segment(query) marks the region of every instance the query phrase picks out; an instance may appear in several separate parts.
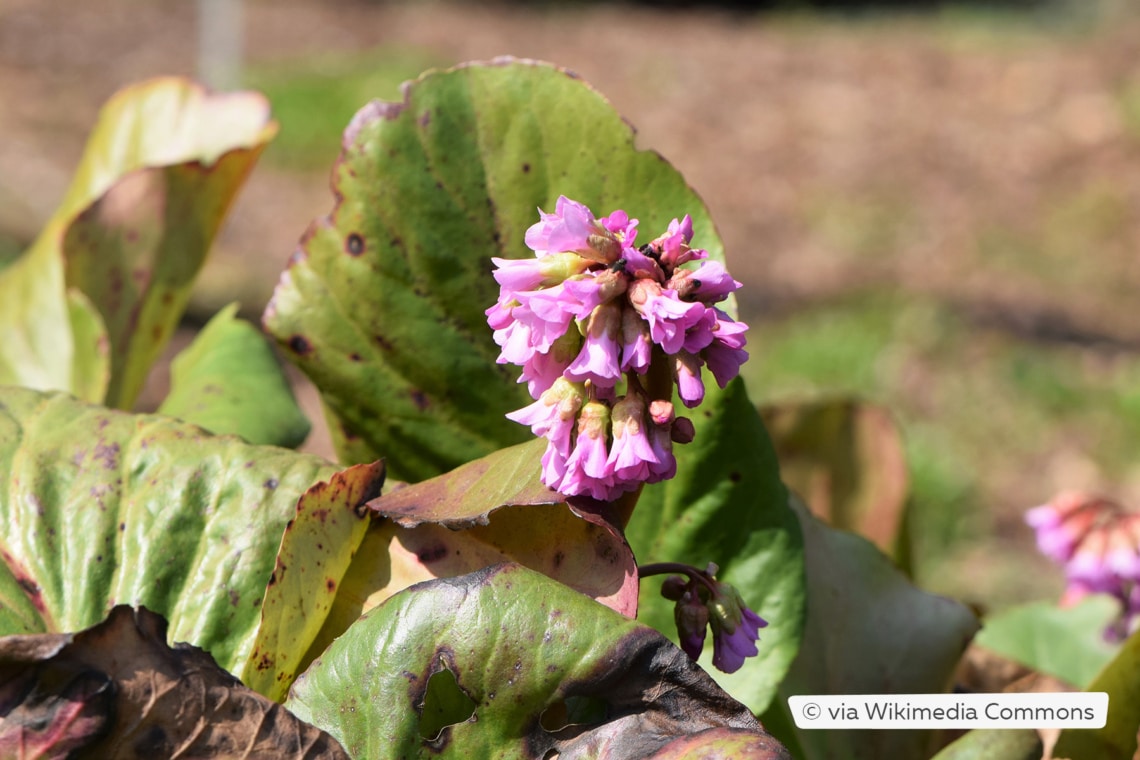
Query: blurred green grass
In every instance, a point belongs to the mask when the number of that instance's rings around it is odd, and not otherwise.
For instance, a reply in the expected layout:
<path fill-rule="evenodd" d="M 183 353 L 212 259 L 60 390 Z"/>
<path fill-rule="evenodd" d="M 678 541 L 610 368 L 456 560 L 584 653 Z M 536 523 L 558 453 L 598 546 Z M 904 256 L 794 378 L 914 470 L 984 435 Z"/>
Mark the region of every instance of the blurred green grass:
<path fill-rule="evenodd" d="M 1134 476 L 1135 431 L 1140 429 L 1140 357 L 1093 346 L 1029 340 L 978 324 L 958 307 L 895 291 L 860 293 L 806 308 L 778 320 L 754 320 L 748 343 L 754 357 L 742 370 L 754 398 L 768 402 L 849 393 L 890 407 L 903 431 L 911 479 L 912 524 L 917 579 L 925 588 L 998 607 L 1058 590 L 1059 575 L 1026 573 L 1025 566 L 1043 566 L 1032 548 L 1028 529 L 1020 525 L 1020 512 L 1051 494 L 1049 467 L 1065 467 L 1057 452 L 1072 452 L 1078 462 L 1095 462 L 1103 479 L 1122 482 Z M 980 587 L 978 575 L 970 565 L 987 555 L 996 575 Z"/>
<path fill-rule="evenodd" d="M 264 161 L 279 168 L 298 171 L 327 171 L 337 157 L 339 150 L 338 136 L 359 108 L 372 99 L 401 100 L 399 85 L 445 63 L 426 52 L 410 48 L 386 47 L 365 52 L 252 65 L 245 73 L 246 85 L 262 92 L 269 98 L 275 116 L 280 124 L 280 134 L 265 152 Z"/>

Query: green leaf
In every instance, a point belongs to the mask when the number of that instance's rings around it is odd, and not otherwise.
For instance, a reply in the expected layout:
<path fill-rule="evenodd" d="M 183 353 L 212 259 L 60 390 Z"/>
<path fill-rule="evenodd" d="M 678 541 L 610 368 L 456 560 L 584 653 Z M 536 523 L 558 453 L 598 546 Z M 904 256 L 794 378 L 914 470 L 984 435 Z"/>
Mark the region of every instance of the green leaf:
<path fill-rule="evenodd" d="M 1013 608 L 986 619 L 975 640 L 976 644 L 1036 670 L 1059 678 L 1077 687 L 1085 687 L 1108 664 L 1121 647 L 1104 640 L 1104 631 L 1119 614 L 1119 603 L 1105 595 L 1089 596 L 1073 607 L 1060 608 L 1052 604 L 1037 602 Z"/>
<path fill-rule="evenodd" d="M 1097 758 L 1101 760 L 1132 760 L 1137 750 L 1137 735 L 1140 724 L 1140 631 L 1129 637 L 1114 658 L 1089 685 L 1086 692 L 1106 692 L 1109 697 L 1107 723 L 1103 729 L 1070 729 L 1062 730 L 1053 753 L 1054 758 Z"/>
<path fill-rule="evenodd" d="M 252 446 L 232 437 L 211 437 L 198 427 L 155 415 L 131 415 L 81 403 L 65 395 L 5 387 L 0 398 L 0 510 L 0 634 L 77 631 L 101 621 L 114 604 L 144 605 L 170 619 L 173 640 L 187 641 L 209 650 L 224 668 L 233 672 L 248 658 L 259 623 L 262 600 L 285 526 L 295 513 L 300 498 L 314 483 L 333 475 L 335 468 L 315 457 L 275 448 Z M 332 478 L 325 509 L 342 508 L 335 494 L 353 495 L 337 485 L 352 472 Z"/>
<path fill-rule="evenodd" d="M 278 287 L 264 317 L 266 328 L 321 390 L 342 462 L 386 457 L 393 477 L 414 481 L 432 477 L 503 446 L 527 440 L 528 432 L 502 415 L 529 402 L 524 387 L 514 385 L 519 370 L 495 364 L 498 353 L 483 311 L 498 300 L 490 257 L 522 258 L 534 255 L 524 245 L 524 231 L 538 219 L 536 208 L 552 209 L 560 193 L 586 204 L 601 216 L 620 206 L 639 219 L 643 229 L 663 229 L 672 218 L 692 214 L 696 244 L 721 260 L 724 252 L 704 206 L 674 168 L 656 154 L 635 149 L 633 131 L 600 95 L 577 78 L 543 63 L 503 60 L 428 73 L 406 87 L 404 103 L 370 103 L 358 113 L 346 131 L 332 183 L 337 202 L 330 215 L 315 222 Z"/>
<path fill-rule="evenodd" d="M 410 486 L 395 487 L 368 505 L 378 519 L 371 523 L 339 515 L 310 517 L 303 508 L 285 533 L 273 582 L 266 594 L 263 623 L 253 655 L 243 677 L 248 685 L 274 698 L 283 698 L 295 676 L 360 616 L 411 584 L 435 578 L 457 576 L 505 561 L 513 561 L 544 574 L 631 617 L 637 610 L 638 592 L 634 559 L 607 505 L 591 502 L 564 503 L 563 497 L 542 485 L 538 479 L 544 442 L 537 440 L 479 459 L 442 476 Z M 322 576 L 315 579 L 304 568 L 319 565 Z"/>
<path fill-rule="evenodd" d="M 792 502 L 803 530 L 807 568 L 807 623 L 802 646 L 780 689 L 781 697 L 804 694 L 907 694 L 940 693 L 948 690 L 957 662 L 979 626 L 973 614 L 958 602 L 918 590 L 875 546 L 860 536 L 826 526 L 793 497 Z M 806 758 L 898 758 L 902 760 L 929 757 L 934 736 L 930 731 L 848 730 L 796 731 Z"/>
<path fill-rule="evenodd" d="M 0 275 L 0 383 L 76 392 L 88 400 L 101 400 L 118 407 L 130 407 L 153 361 L 159 356 L 183 310 L 192 284 L 230 202 L 259 154 L 276 129 L 264 98 L 253 93 L 211 94 L 187 80 L 166 77 L 120 90 L 104 107 L 66 197 L 29 252 Z M 100 317 L 78 305 L 72 291 L 80 291 Z M 103 355 L 110 359 L 110 376 L 106 376 Z"/>
<path fill-rule="evenodd" d="M 0 272 L 0 385 L 17 385 L 41 389 L 67 390 L 86 400 L 99 402 L 104 397 L 110 376 L 108 336 L 101 315 L 80 291 L 64 286 L 62 263 L 47 245 L 34 248 Z"/>
<path fill-rule="evenodd" d="M 301 444 L 309 433 L 310 424 L 298 406 L 289 385 L 269 345 L 256 328 L 247 322 L 235 318 L 238 305 L 232 304 L 217 314 L 196 337 L 192 344 L 175 358 L 171 366 L 171 390 L 158 412 L 200 425 L 214 434 L 235 434 L 254 444 L 276 445 L 292 448 Z"/>
<path fill-rule="evenodd" d="M 763 425 L 740 380 L 733 381 L 724 392 L 711 388 L 694 416 L 695 438 L 690 444 L 675 447 L 678 474 L 675 479 L 645 488 L 625 532 L 640 564 L 677 560 L 702 568 L 710 561 L 721 567 L 717 577 L 737 587 L 747 604 L 770 624 L 760 632 L 760 657 L 749 659 L 736 674 L 712 673 L 719 684 L 757 713 L 765 710 L 801 644 L 805 600 L 803 543 L 795 515 L 788 509 L 786 492 L 780 480 L 775 455 Z M 644 580 L 639 619 L 676 640 L 673 605 L 658 594 L 660 578 Z M 709 646 L 701 661 L 712 660 Z"/>
<path fill-rule="evenodd" d="M 719 690 L 709 677 L 659 634 L 544 576 L 517 565 L 498 565 L 461 577 L 418 584 L 393 597 L 354 624 L 295 684 L 286 706 L 299 717 L 334 735 L 352 757 L 373 760 L 401 757 L 494 757 L 498 758 L 581 757 L 645 758 L 667 749 L 665 756 L 725 757 L 718 751 L 748 748 L 757 760 L 789 757 L 759 726 L 746 709 Z M 458 687 L 476 706 L 470 720 L 444 727 L 433 740 L 422 738 L 439 726 L 439 715 L 424 701 L 433 675 L 450 670 Z M 603 707 L 603 711 L 579 709 L 583 703 Z"/>
<path fill-rule="evenodd" d="M 309 663 L 329 643 L 325 640 L 312 652 L 314 641 L 323 630 L 336 625 L 338 617 L 333 614 L 335 601 L 339 598 L 349 569 L 357 555 L 372 520 L 371 513 L 363 505 L 379 494 L 385 475 L 382 462 L 366 465 L 357 465 L 312 488 L 301 497 L 294 516 L 285 529 L 261 607 L 261 619 L 250 655 L 240 676 L 246 685 L 275 700 L 282 700 L 301 666 Z M 329 640 L 347 628 L 347 623 L 335 629 Z M 373 562 L 384 562 L 383 557 L 374 557 Z"/>
<path fill-rule="evenodd" d="M 941 750 L 932 760 L 1040 760 L 1043 755 L 1042 741 L 1037 732 L 1031 729 L 976 729 L 968 732 Z"/>

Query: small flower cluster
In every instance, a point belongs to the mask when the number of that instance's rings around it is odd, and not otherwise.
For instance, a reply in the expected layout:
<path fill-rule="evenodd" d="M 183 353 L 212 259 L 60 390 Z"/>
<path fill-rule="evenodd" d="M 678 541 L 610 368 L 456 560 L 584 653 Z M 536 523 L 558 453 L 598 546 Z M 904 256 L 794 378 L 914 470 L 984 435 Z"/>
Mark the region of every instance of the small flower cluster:
<path fill-rule="evenodd" d="M 542 481 L 562 493 L 611 500 L 644 484 L 672 478 L 676 466 L 671 444 L 692 440 L 692 422 L 676 415 L 672 401 L 674 384 L 682 403 L 691 409 L 705 396 L 701 369 L 707 367 L 721 388 L 734 378 L 748 355 L 744 348 L 746 327 L 715 306 L 740 286 L 719 262 L 705 260 L 708 252 L 690 246 L 693 234 L 691 218 L 673 219 L 665 233 L 640 247 L 634 246 L 639 221 L 620 210 L 598 219 L 582 204 L 560 196 L 553 213 L 540 212 L 540 221 L 528 229 L 524 240 L 537 257 L 524 260 L 493 259 L 501 296 L 486 313 L 501 351 L 498 362 L 520 365 L 534 403 L 507 416 L 549 440 L 543 461 Z M 685 268 L 686 263 L 700 261 L 699 269 Z"/>
<path fill-rule="evenodd" d="M 693 568 L 678 566 L 672 568 L 684 572 L 688 578 L 677 575 L 671 576 L 663 583 L 661 592 L 664 597 L 675 602 L 674 615 L 682 649 L 696 662 L 704 647 L 707 626 L 711 625 L 713 632 L 713 665 L 723 672 L 732 673 L 742 666 L 746 658 L 758 654 L 756 643 L 759 637 L 759 629 L 767 626 L 767 622 L 747 607 L 739 593 L 733 586 L 715 580 L 717 566 L 711 562 L 703 573 Z M 650 572 L 654 566 L 641 569 L 642 578 Z"/>
<path fill-rule="evenodd" d="M 1090 593 L 1106 593 L 1115 597 L 1122 605 L 1122 614 L 1106 633 L 1110 638 L 1121 640 L 1140 625 L 1140 513 L 1130 512 L 1110 500 L 1077 492 L 1064 492 L 1050 502 L 1026 512 L 1026 521 L 1035 531 L 1038 548 L 1042 553 L 1064 567 L 1067 585 L 1062 604 L 1072 604 Z"/>

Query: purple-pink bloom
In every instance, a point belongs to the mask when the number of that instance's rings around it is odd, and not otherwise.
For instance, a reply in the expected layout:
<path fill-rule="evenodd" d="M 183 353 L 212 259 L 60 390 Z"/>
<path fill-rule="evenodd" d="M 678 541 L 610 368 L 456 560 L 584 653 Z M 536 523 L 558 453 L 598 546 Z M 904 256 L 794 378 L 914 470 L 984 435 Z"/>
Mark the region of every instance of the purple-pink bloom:
<path fill-rule="evenodd" d="M 697 661 L 703 649 L 709 618 L 708 608 L 704 602 L 700 599 L 697 590 L 684 591 L 674 608 L 674 616 L 681 648 L 692 660 Z"/>
<path fill-rule="evenodd" d="M 741 617 L 734 630 L 729 631 L 727 626 L 722 626 L 719 631 L 714 623 L 714 646 L 713 665 L 723 672 L 732 673 L 740 669 L 746 658 L 758 654 L 756 643 L 759 637 L 759 629 L 767 626 L 767 622 L 745 606 L 740 609 Z"/>
<path fill-rule="evenodd" d="M 660 383 L 672 372 L 680 400 L 689 407 L 699 404 L 706 394 L 702 370 L 706 365 L 722 388 L 739 373 L 747 327 L 713 306 L 740 286 L 720 263 L 707 261 L 692 271 L 677 268 L 687 262 L 707 258 L 707 251 L 691 248 L 694 227 L 690 216 L 672 220 L 666 232 L 644 246 L 634 247 L 639 222 L 620 209 L 598 219 L 582 204 L 560 195 L 551 214 L 540 209 L 540 221 L 529 228 L 524 238 L 537 257 L 530 260 L 492 259 L 500 289 L 498 301 L 485 312 L 500 351 L 498 362 L 521 365 L 520 379 L 538 402 L 509 415 L 551 441 L 543 458 L 543 483 L 568 495 L 586 494 L 607 501 L 644 483 L 672 478 L 677 468 L 672 446 L 693 439 L 691 422 L 673 419 L 672 393 Z M 566 387 L 575 387 L 573 410 L 564 396 Z"/>
<path fill-rule="evenodd" d="M 602 387 L 613 387 L 622 378 L 621 361 L 621 308 L 615 304 L 609 303 L 597 307 L 587 320 L 585 334 L 580 351 L 575 359 L 566 367 L 565 374 L 567 378 L 579 382 L 590 381 Z"/>
<path fill-rule="evenodd" d="M 526 382 L 531 396 L 537 399 L 559 379 L 563 377 L 567 368 L 578 354 L 582 341 L 581 335 L 575 330 L 568 330 L 565 334 L 555 341 L 548 352 L 542 353 L 535 351 L 524 364 L 518 382 Z"/>
<path fill-rule="evenodd" d="M 717 324 L 713 332 L 713 341 L 700 352 L 700 357 L 712 373 L 718 385 L 722 389 L 739 374 L 740 367 L 748 359 L 749 353 L 742 348 L 746 343 L 745 333 L 749 327 L 742 322 L 734 321 L 718 309 L 713 308 L 717 316 Z"/>
<path fill-rule="evenodd" d="M 585 396 L 584 387 L 570 382 L 564 379 L 559 379 L 534 403 L 506 415 L 508 419 L 530 427 L 535 435 L 547 438 L 555 449 L 565 455 L 569 454 L 571 438 L 578 412 L 582 408 Z"/>
<path fill-rule="evenodd" d="M 697 357 L 683 350 L 674 355 L 674 375 L 678 390 L 678 394 L 685 406 L 692 408 L 700 404 L 704 396 L 704 386 L 701 376 L 701 362 Z"/>
<path fill-rule="evenodd" d="M 625 211 L 620 209 L 614 211 L 608 216 L 598 220 L 605 229 L 611 232 L 624 247 L 630 247 L 635 239 L 637 234 L 638 220 L 630 218 Z"/>
<path fill-rule="evenodd" d="M 722 263 L 715 261 L 704 261 L 697 270 L 692 273 L 691 279 L 694 283 L 691 296 L 707 304 L 723 301 L 730 294 L 741 287 L 741 283 L 730 276 Z"/>
<path fill-rule="evenodd" d="M 561 252 L 581 252 L 589 248 L 588 237 L 598 231 L 597 220 L 586 206 L 559 195 L 554 213 L 548 214 L 539 209 L 540 221 L 529 228 L 525 234 L 525 243 L 540 256 Z"/>
<path fill-rule="evenodd" d="M 646 406 L 644 400 L 637 394 L 630 394 L 615 402 L 612 413 L 613 437 L 609 458 L 615 481 L 637 483 L 649 481 L 650 473 L 650 464 L 658 464 L 656 455 L 646 434 Z"/>
<path fill-rule="evenodd" d="M 649 323 L 651 340 L 658 345 L 668 354 L 674 354 L 681 349 L 684 343 L 686 331 L 700 320 L 705 313 L 706 307 L 700 303 L 680 301 L 675 291 L 661 288 L 658 284 L 650 280 L 638 280 L 630 288 L 630 300 L 633 306 Z"/>
<path fill-rule="evenodd" d="M 589 402 L 582 408 L 578 422 L 578 433 L 574 448 L 566 460 L 565 473 L 557 487 L 558 491 L 566 495 L 587 495 L 599 500 L 612 500 L 625 489 L 614 490 L 612 466 L 608 465 L 607 436 L 610 413 L 609 406 L 600 402 Z"/>
<path fill-rule="evenodd" d="M 652 343 L 648 323 L 635 311 L 631 309 L 624 309 L 622 317 L 622 340 L 621 367 L 622 371 L 633 371 L 639 374 L 645 374 L 650 365 L 652 354 Z"/>

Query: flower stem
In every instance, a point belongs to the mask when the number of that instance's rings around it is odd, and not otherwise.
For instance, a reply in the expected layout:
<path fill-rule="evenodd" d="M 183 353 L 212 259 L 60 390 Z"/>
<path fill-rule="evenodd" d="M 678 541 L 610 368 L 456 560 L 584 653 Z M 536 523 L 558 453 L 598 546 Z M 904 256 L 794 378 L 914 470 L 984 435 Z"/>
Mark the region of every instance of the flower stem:
<path fill-rule="evenodd" d="M 639 579 L 654 575 L 678 573 L 700 582 L 714 595 L 718 593 L 712 579 L 704 572 L 692 566 L 675 562 L 662 562 L 638 566 Z"/>

